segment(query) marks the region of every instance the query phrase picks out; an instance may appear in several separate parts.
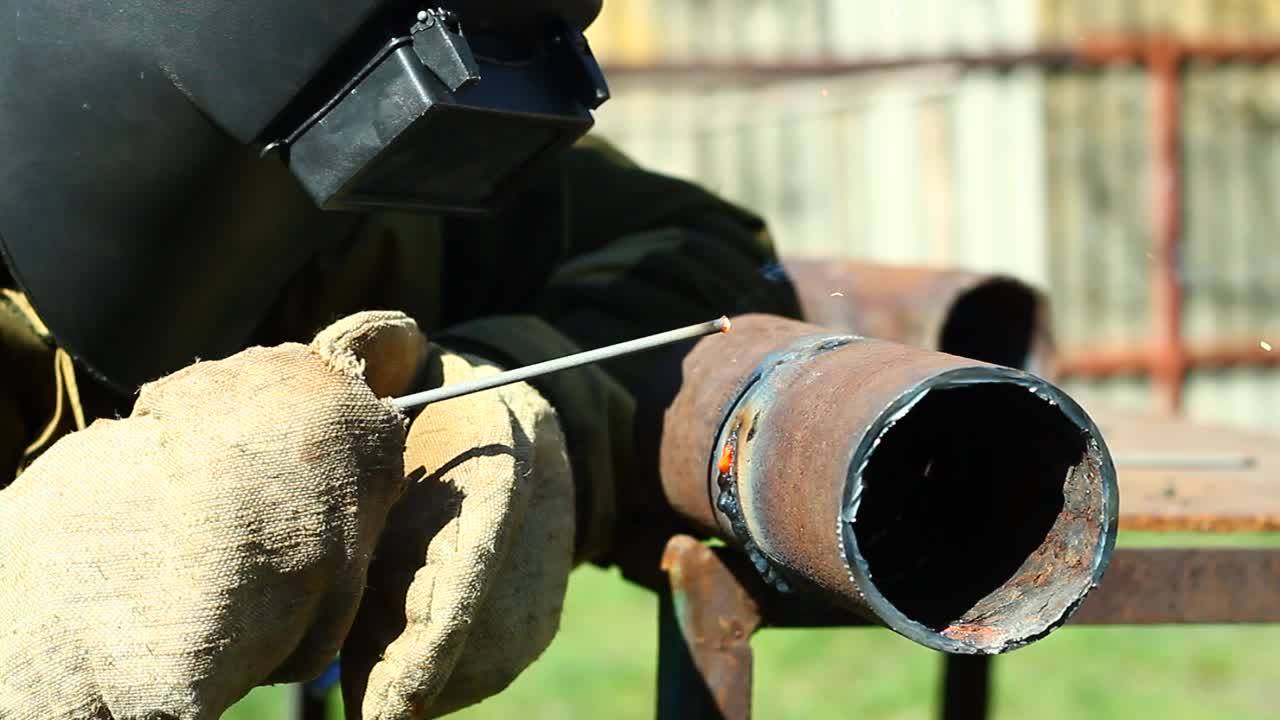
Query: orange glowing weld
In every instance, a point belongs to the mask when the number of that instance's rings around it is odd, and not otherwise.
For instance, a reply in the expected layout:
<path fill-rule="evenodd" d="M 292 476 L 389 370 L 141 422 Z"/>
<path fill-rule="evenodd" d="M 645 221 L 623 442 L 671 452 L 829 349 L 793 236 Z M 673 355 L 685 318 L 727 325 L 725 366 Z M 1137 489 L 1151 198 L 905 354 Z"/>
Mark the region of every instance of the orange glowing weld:
<path fill-rule="evenodd" d="M 732 469 L 734 458 L 734 446 L 731 444 L 726 444 L 722 452 L 718 465 L 718 470 L 720 474 L 727 474 Z"/>
<path fill-rule="evenodd" d="M 731 321 L 726 317 L 724 320 L 723 326 L 721 327 L 720 332 L 725 334 L 729 333 L 732 325 Z"/>

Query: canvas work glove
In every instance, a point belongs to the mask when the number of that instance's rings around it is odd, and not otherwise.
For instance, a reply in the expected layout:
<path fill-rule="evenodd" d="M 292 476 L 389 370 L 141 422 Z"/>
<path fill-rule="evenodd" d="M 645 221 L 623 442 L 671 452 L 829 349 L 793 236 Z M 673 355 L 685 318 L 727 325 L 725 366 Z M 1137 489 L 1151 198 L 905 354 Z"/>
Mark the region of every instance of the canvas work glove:
<path fill-rule="evenodd" d="M 409 427 L 404 462 L 409 487 L 392 511 L 372 565 L 363 604 L 342 653 L 342 681 L 347 717 L 369 720 L 435 717 L 471 704 L 502 690 L 547 647 L 557 629 L 569 572 L 573 564 L 575 520 L 573 484 L 563 435 L 553 407 L 531 386 L 520 383 L 427 406 Z M 486 361 L 437 349 L 428 363 L 435 384 L 450 384 L 499 371 Z"/>
<path fill-rule="evenodd" d="M 255 685 L 313 677 L 334 657 L 353 619 L 365 583 L 368 564 L 390 507 L 403 489 L 404 418 L 378 397 L 406 383 L 425 352 L 425 342 L 413 321 L 397 313 L 363 313 L 327 330 L 312 344 L 249 349 L 222 361 L 201 362 L 144 387 L 129 418 L 97 422 L 58 441 L 0 495 L 0 712 L 4 719 L 96 718 L 101 719 L 216 718 Z"/>

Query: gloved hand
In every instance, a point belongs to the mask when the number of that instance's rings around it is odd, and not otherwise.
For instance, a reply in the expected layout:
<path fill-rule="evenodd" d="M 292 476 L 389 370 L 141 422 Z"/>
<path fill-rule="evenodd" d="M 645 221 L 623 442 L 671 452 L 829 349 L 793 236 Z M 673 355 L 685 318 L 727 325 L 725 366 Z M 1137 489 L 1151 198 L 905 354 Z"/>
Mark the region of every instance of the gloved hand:
<path fill-rule="evenodd" d="M 225 360 L 197 364 L 144 387 L 129 418 L 97 422 L 55 444 L 0 495 L 0 716 L 7 719 L 94 718 L 215 718 L 256 684 L 311 678 L 334 657 L 357 611 L 369 561 L 389 509 L 403 488 L 404 418 L 376 396 L 400 390 L 425 353 L 425 341 L 412 321 L 399 313 L 365 313 L 341 322 L 311 344 L 249 349 Z"/>
<path fill-rule="evenodd" d="M 342 651 L 342 681 L 347 717 L 371 720 L 433 717 L 472 704 L 503 689 L 547 647 L 558 627 L 567 578 L 573 562 L 575 519 L 573 484 L 563 436 L 553 408 L 531 385 L 516 384 L 427 406 L 411 425 L 404 458 L 410 486 L 392 511 L 370 571 L 368 587 L 356 621 Z M 481 359 L 438 350 L 429 362 L 444 385 L 499 371 Z"/>

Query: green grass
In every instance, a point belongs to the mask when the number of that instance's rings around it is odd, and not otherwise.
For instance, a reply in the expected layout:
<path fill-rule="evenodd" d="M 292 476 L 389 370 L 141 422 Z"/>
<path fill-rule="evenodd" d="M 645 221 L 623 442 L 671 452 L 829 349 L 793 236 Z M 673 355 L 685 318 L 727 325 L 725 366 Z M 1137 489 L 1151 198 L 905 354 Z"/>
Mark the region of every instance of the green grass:
<path fill-rule="evenodd" d="M 1274 719 L 1280 706 L 1280 685 L 1274 681 L 1274 668 L 1280 667 L 1280 627 L 1066 628 L 996 661 L 994 715 L 999 720 L 1034 717 L 1039 720 L 1103 717 L 1187 720 L 1194 718 Z M 629 585 L 610 572 L 584 567 L 574 574 L 560 633 L 548 652 L 502 694 L 454 716 L 463 719 L 572 720 L 576 718 L 653 718 L 656 652 L 656 603 L 652 595 Z M 755 715 L 763 719 L 855 717 L 882 720 L 934 717 L 941 657 L 880 628 L 851 629 L 763 631 L 754 640 L 756 671 L 754 695 Z M 1124 546 L 1229 546 L 1280 547 L 1280 536 L 1130 535 L 1121 538 Z M 276 687 L 257 690 L 225 716 L 231 720 L 283 718 L 284 691 Z"/>

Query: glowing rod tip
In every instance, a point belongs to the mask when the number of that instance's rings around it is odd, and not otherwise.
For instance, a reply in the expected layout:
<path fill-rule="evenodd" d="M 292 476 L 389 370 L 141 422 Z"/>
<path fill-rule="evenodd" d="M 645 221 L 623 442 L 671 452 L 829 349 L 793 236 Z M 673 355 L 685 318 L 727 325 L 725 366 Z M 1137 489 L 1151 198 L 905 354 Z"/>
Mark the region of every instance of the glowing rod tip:
<path fill-rule="evenodd" d="M 729 318 L 722 316 L 719 321 L 719 328 L 721 333 L 729 333 L 731 329 L 732 324 Z"/>

